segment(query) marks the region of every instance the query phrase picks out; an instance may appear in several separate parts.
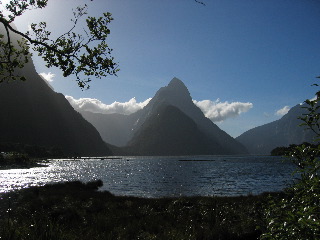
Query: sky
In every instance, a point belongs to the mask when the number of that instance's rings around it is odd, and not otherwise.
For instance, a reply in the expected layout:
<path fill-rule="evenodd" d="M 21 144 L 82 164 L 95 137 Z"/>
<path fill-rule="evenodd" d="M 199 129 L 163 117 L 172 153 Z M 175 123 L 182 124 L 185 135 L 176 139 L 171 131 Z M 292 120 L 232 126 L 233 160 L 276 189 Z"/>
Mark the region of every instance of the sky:
<path fill-rule="evenodd" d="M 313 96 L 317 89 L 310 86 L 317 81 L 316 77 L 320 75 L 320 0 L 314 0 L 203 0 L 205 6 L 192 0 L 51 0 L 45 9 L 28 11 L 14 21 L 19 30 L 27 32 L 29 24 L 45 21 L 53 37 L 60 35 L 71 28 L 72 8 L 88 4 L 88 16 L 101 16 L 103 12 L 111 12 L 114 19 L 109 26 L 111 32 L 107 42 L 113 50 L 112 54 L 120 69 L 116 77 L 112 76 L 104 79 L 92 80 L 90 89 L 82 91 L 72 77 L 64 78 L 59 70 L 54 68 L 47 69 L 43 60 L 37 56 L 33 57 L 37 72 L 49 81 L 55 91 L 63 93 L 75 108 L 84 108 L 99 112 L 118 112 L 129 114 L 145 106 L 159 88 L 167 85 L 173 77 L 177 77 L 185 83 L 195 104 L 199 106 L 208 117 L 231 136 L 236 137 L 250 129 L 279 119 L 292 107 Z M 79 29 L 81 30 L 83 22 L 80 22 Z"/>

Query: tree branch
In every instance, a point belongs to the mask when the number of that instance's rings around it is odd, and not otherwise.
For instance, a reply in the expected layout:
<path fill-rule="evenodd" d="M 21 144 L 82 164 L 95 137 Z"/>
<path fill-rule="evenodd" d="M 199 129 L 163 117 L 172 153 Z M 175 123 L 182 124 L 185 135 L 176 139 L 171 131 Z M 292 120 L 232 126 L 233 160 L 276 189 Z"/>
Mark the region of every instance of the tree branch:
<path fill-rule="evenodd" d="M 196 2 L 205 6 L 207 5 L 205 3 L 201 1 L 195 0 L 195 2 Z"/>
<path fill-rule="evenodd" d="M 55 48 L 47 44 L 48 43 L 38 41 L 31 38 L 27 35 L 13 28 L 8 22 L 3 19 L 0 18 L 0 21 L 5 27 L 11 29 L 9 30 L 25 38 L 31 43 L 35 45 L 39 45 L 43 46 L 52 51 L 56 53 L 58 53 L 64 55 L 62 52 Z"/>
<path fill-rule="evenodd" d="M 10 63 L 11 61 L 10 59 L 12 52 L 11 40 L 9 31 L 7 26 L 5 24 L 4 26 L 6 30 L 8 40 L 7 38 L 7 44 L 9 51 L 9 53 L 7 57 L 7 62 L 0 62 L 3 63 Z"/>
<path fill-rule="evenodd" d="M 80 34 L 75 33 L 74 30 L 80 18 L 86 14 L 87 4 L 83 7 L 77 7 L 74 11 L 74 18 L 70 20 L 74 23 L 67 32 L 55 39 L 50 39 L 51 32 L 46 29 L 46 22 L 31 25 L 33 34 L 21 32 L 10 25 L 12 21 L 16 16 L 20 16 L 22 12 L 37 3 L 30 0 L 30 6 L 23 1 L 15 0 L 11 0 L 9 9 L 13 14 L 9 20 L 0 13 L 0 24 L 3 24 L 7 37 L 0 40 L 0 45 L 3 51 L 0 57 L 0 74 L 10 74 L 6 78 L 10 80 L 15 80 L 18 78 L 12 74 L 15 68 L 21 68 L 28 62 L 27 55 L 29 55 L 29 51 L 30 46 L 44 59 L 47 67 L 59 67 L 63 72 L 63 76 L 75 75 L 79 86 L 83 89 L 91 81 L 90 76 L 101 78 L 110 75 L 115 75 L 119 70 L 117 65 L 111 55 L 112 50 L 105 41 L 110 32 L 107 26 L 113 19 L 110 13 L 104 13 L 102 18 L 89 17 L 85 20 L 89 31 L 84 30 L 87 37 L 84 37 Z M 21 41 L 17 40 L 18 47 L 12 43 L 14 34 L 18 35 Z M 47 0 L 36 0 L 40 8 L 38 1 L 46 6 Z M 0 82 L 4 82 L 3 77 Z M 94 42 L 96 45 L 91 47 Z"/>

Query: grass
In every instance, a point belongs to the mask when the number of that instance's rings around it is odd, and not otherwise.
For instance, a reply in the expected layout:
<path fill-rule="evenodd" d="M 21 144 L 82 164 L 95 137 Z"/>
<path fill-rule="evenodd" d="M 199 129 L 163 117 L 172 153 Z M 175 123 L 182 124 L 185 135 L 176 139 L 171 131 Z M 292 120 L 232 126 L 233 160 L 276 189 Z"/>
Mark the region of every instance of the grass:
<path fill-rule="evenodd" d="M 113 239 L 200 239 L 215 239 L 224 240 L 241 239 L 245 240 L 258 239 L 264 229 L 263 214 L 263 205 L 266 200 L 266 195 L 239 197 L 188 197 L 152 199 L 132 197 L 115 196 L 106 191 L 102 192 L 97 190 L 102 184 L 101 180 L 85 184 L 80 182 L 72 182 L 34 187 L 13 192 L 2 195 L 0 201 L 0 239 L 56 239 Z"/>

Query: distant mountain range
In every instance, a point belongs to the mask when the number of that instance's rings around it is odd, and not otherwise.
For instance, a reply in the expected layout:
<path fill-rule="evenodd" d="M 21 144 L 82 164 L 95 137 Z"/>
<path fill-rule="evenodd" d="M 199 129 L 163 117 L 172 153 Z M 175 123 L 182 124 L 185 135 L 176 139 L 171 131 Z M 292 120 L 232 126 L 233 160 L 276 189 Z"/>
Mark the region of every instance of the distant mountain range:
<path fill-rule="evenodd" d="M 114 114 L 106 114 L 87 112 L 81 112 L 84 118 L 93 124 L 106 142 L 122 147 L 117 150 L 122 149 L 124 153 L 140 155 L 179 155 L 210 154 L 244 154 L 248 153 L 245 147 L 215 125 L 214 123 L 204 116 L 203 112 L 194 104 L 188 90 L 182 81 L 174 77 L 168 85 L 168 86 L 160 88 L 150 102 L 141 110 L 130 115 Z"/>
<path fill-rule="evenodd" d="M 246 132 L 234 139 L 220 129 L 205 116 L 199 108 L 195 106 L 188 90 L 181 80 L 173 78 L 168 86 L 160 88 L 150 102 L 141 110 L 130 115 L 93 113 L 84 111 L 80 113 L 96 127 L 105 141 L 119 147 L 114 149 L 117 153 L 144 155 L 172 155 L 213 154 L 256 154 L 269 155 L 272 149 L 281 146 L 288 146 L 291 144 L 299 144 L 305 142 L 312 142 L 314 137 L 313 132 L 298 125 L 302 123 L 298 118 L 307 112 L 300 104 L 294 107 L 284 116 L 279 120 L 257 127 Z"/>
<path fill-rule="evenodd" d="M 203 112 L 194 104 L 187 88 L 181 80 L 173 78 L 168 86 L 160 88 L 150 102 L 142 109 L 130 115 L 93 113 L 85 111 L 79 113 L 74 110 L 62 94 L 57 93 L 37 74 L 31 60 L 23 69 L 18 71 L 27 78 L 26 82 L 19 81 L 0 84 L 0 142 L 9 142 L 53 147 L 57 147 L 67 154 L 89 156 L 110 155 L 112 150 L 115 154 L 146 155 L 192 155 L 215 154 L 270 154 L 271 150 L 277 147 L 306 142 L 312 142 L 314 135 L 311 131 L 298 126 L 302 122 L 296 118 L 306 112 L 301 105 L 295 106 L 281 119 L 247 131 L 235 139 L 217 127 L 214 123 L 204 116 Z"/>
<path fill-rule="evenodd" d="M 297 118 L 302 115 L 307 113 L 307 109 L 301 108 L 305 106 L 299 104 L 294 107 L 285 115 L 280 119 L 276 121 L 254 128 L 242 134 L 235 139 L 241 143 L 248 149 L 251 154 L 270 154 L 271 150 L 277 147 L 286 147 L 292 144 L 300 144 L 304 142 L 312 142 L 315 135 L 311 130 L 306 130 L 306 127 L 299 126 L 303 121 Z"/>
<path fill-rule="evenodd" d="M 270 154 L 271 149 L 292 144 L 299 144 L 306 141 L 311 142 L 314 136 L 312 132 L 298 126 L 302 122 L 296 118 L 306 112 L 298 104 L 279 120 L 247 131 L 235 139 L 230 136 L 210 120 L 204 116 L 203 112 L 194 104 L 187 88 L 181 80 L 173 78 L 167 86 L 160 88 L 150 102 L 142 109 L 130 115 L 116 114 L 105 114 L 82 111 L 77 113 L 63 95 L 55 92 L 37 73 L 31 60 L 23 69 L 16 70 L 18 74 L 27 78 L 26 82 L 18 81 L 0 84 L 0 143 L 15 143 L 35 145 L 47 147 L 56 147 L 69 155 L 95 156 L 112 154 L 111 149 L 117 154 L 146 155 L 186 155 L 221 154 Z"/>

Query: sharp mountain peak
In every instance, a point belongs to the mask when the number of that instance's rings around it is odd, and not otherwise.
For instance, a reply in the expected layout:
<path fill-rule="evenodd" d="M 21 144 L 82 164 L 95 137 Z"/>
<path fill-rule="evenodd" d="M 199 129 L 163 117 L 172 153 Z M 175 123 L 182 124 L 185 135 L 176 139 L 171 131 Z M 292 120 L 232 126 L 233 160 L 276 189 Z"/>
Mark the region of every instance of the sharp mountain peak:
<path fill-rule="evenodd" d="M 191 99 L 190 93 L 188 89 L 184 83 L 179 79 L 175 77 L 169 82 L 169 84 L 168 85 L 159 89 L 154 98 L 155 100 L 153 101 L 157 101 L 160 99 L 165 99 L 169 100 L 170 99 L 176 101 L 177 98 Z"/>
<path fill-rule="evenodd" d="M 185 84 L 179 79 L 175 77 L 169 82 L 169 83 L 167 87 L 180 88 L 186 88 Z"/>

